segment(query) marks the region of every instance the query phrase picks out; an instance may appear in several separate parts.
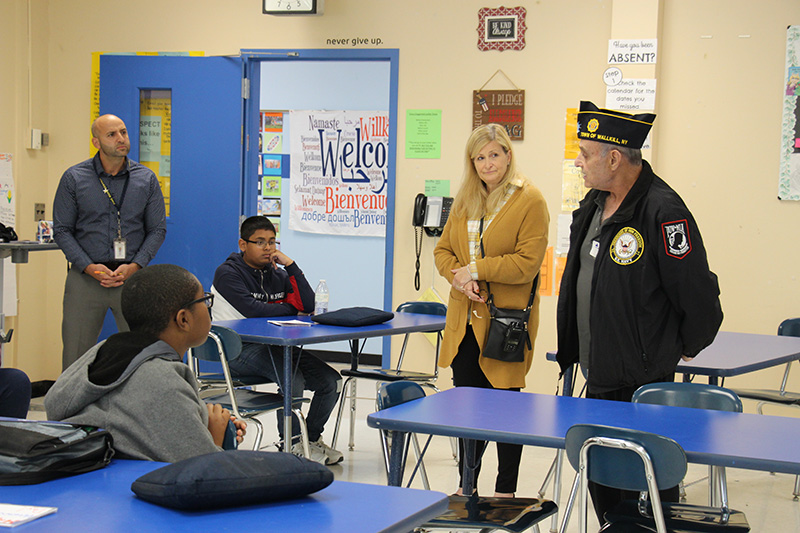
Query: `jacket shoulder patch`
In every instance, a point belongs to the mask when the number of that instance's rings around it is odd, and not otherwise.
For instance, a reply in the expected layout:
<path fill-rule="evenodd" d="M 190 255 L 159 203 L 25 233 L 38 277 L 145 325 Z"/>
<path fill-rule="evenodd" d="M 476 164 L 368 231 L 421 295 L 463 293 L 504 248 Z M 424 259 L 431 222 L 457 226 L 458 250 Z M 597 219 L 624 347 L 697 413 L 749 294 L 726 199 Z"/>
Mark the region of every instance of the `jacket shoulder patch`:
<path fill-rule="evenodd" d="M 666 254 L 679 259 L 683 259 L 690 253 L 692 248 L 687 219 L 680 220 L 662 223 L 662 233 Z"/>

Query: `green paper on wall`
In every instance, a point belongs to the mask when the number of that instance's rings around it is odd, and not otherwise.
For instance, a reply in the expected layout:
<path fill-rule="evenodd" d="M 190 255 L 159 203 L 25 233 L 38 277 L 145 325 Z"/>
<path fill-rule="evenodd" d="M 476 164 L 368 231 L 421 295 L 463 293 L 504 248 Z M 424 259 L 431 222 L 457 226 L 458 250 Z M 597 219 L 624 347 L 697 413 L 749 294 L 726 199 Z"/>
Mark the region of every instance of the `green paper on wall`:
<path fill-rule="evenodd" d="M 436 159 L 441 158 L 441 110 L 406 110 L 406 133 L 405 158 Z"/>
<path fill-rule="evenodd" d="M 437 196 L 450 197 L 450 180 L 425 180 L 425 190 L 424 192 L 426 196 Z"/>

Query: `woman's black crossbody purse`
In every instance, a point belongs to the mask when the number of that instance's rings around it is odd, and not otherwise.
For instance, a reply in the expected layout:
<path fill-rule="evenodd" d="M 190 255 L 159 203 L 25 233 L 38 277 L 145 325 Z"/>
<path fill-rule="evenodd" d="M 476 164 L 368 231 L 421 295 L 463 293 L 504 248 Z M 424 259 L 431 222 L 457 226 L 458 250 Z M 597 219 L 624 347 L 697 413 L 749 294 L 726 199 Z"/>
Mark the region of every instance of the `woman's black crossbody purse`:
<path fill-rule="evenodd" d="M 490 316 L 489 331 L 482 355 L 486 357 L 506 362 L 523 362 L 525 347 L 532 349 L 527 326 L 531 309 L 538 283 L 539 275 L 537 275 L 533 282 L 529 301 L 525 309 L 520 310 L 514 309 L 499 308 L 494 305 L 489 282 L 486 282 L 489 295 L 487 300 Z M 483 217 L 480 222 L 480 245 L 482 257 L 485 257 L 482 238 L 483 226 Z"/>

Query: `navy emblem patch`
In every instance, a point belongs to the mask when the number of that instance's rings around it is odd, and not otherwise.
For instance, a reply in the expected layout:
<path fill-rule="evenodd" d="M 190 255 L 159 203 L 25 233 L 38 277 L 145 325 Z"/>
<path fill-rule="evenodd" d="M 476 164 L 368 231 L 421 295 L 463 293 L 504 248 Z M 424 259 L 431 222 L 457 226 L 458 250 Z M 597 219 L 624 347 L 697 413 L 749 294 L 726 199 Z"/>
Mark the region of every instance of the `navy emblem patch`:
<path fill-rule="evenodd" d="M 662 224 L 662 232 L 666 254 L 675 258 L 682 259 L 688 255 L 691 251 L 691 241 L 688 228 L 688 223 L 686 219 L 677 221 L 667 222 Z"/>
<path fill-rule="evenodd" d="M 631 227 L 625 227 L 619 231 L 614 238 L 610 247 L 610 255 L 612 260 L 620 265 L 630 265 L 637 261 L 641 256 L 644 250 L 644 240 L 641 234 L 635 229 Z"/>

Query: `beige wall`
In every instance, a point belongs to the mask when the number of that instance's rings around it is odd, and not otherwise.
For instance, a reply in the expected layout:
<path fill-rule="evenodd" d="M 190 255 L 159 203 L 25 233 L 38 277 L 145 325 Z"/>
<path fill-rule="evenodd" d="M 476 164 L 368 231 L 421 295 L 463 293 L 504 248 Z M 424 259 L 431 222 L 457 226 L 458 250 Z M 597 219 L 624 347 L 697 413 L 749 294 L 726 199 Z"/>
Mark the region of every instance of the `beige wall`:
<path fill-rule="evenodd" d="M 471 93 L 500 68 L 527 94 L 526 139 L 514 145 L 519 166 L 544 192 L 554 221 L 560 209 L 560 181 L 565 109 L 586 98 L 604 104 L 603 72 L 608 38 L 659 37 L 658 91 L 654 159 L 655 170 L 682 194 L 702 229 L 712 268 L 720 276 L 726 330 L 773 333 L 782 318 L 799 315 L 797 269 L 800 253 L 790 231 L 800 225 L 800 204 L 777 201 L 778 148 L 786 25 L 800 23 L 800 3 L 795 0 L 642 0 L 657 4 L 656 19 L 642 25 L 644 35 L 635 35 L 636 21 L 620 6 L 628 0 L 521 0 L 515 3 L 527 7 L 527 46 L 523 51 L 479 52 L 476 46 L 477 9 L 496 5 L 482 0 L 327 0 L 324 16 L 281 18 L 261 15 L 258 1 L 181 0 L 116 3 L 81 0 L 7 0 L 0 5 L 0 65 L 5 73 L 0 86 L 0 151 L 14 152 L 20 238 L 33 238 L 33 203 L 45 201 L 49 218 L 55 189 L 63 169 L 88 156 L 90 52 L 201 50 L 208 54 L 234 54 L 241 48 L 326 48 L 326 38 L 378 37 L 384 47 L 400 49 L 397 207 L 394 293 L 395 303 L 418 298 L 413 288 L 414 238 L 409 222 L 414 195 L 423 190 L 425 179 L 451 179 L 454 193 L 461 177 L 463 147 L 470 128 Z M 60 252 L 44 252 L 19 268 L 20 319 L 6 357 L 37 379 L 56 378 L 60 367 L 60 310 L 65 264 Z M 442 108 L 442 157 L 438 160 L 406 160 L 403 155 L 405 109 Z M 557 375 L 555 364 L 544 362 L 544 351 L 555 347 L 555 296 L 542 299 L 542 321 L 528 390 L 553 392 Z M 446 296 L 448 287 L 432 270 L 433 239 L 425 238 L 421 282 Z M 23 149 L 23 133 L 30 125 L 50 132 L 51 145 L 38 153 Z M 757 373 L 745 379 L 752 384 L 773 385 L 780 378 L 777 370 Z M 32 85 L 28 87 L 28 9 L 32 19 Z M 422 339 L 411 345 L 420 365 L 432 350 Z M 499 76 L 488 88 L 511 88 Z M 619 27 L 632 34 L 618 36 Z"/>

